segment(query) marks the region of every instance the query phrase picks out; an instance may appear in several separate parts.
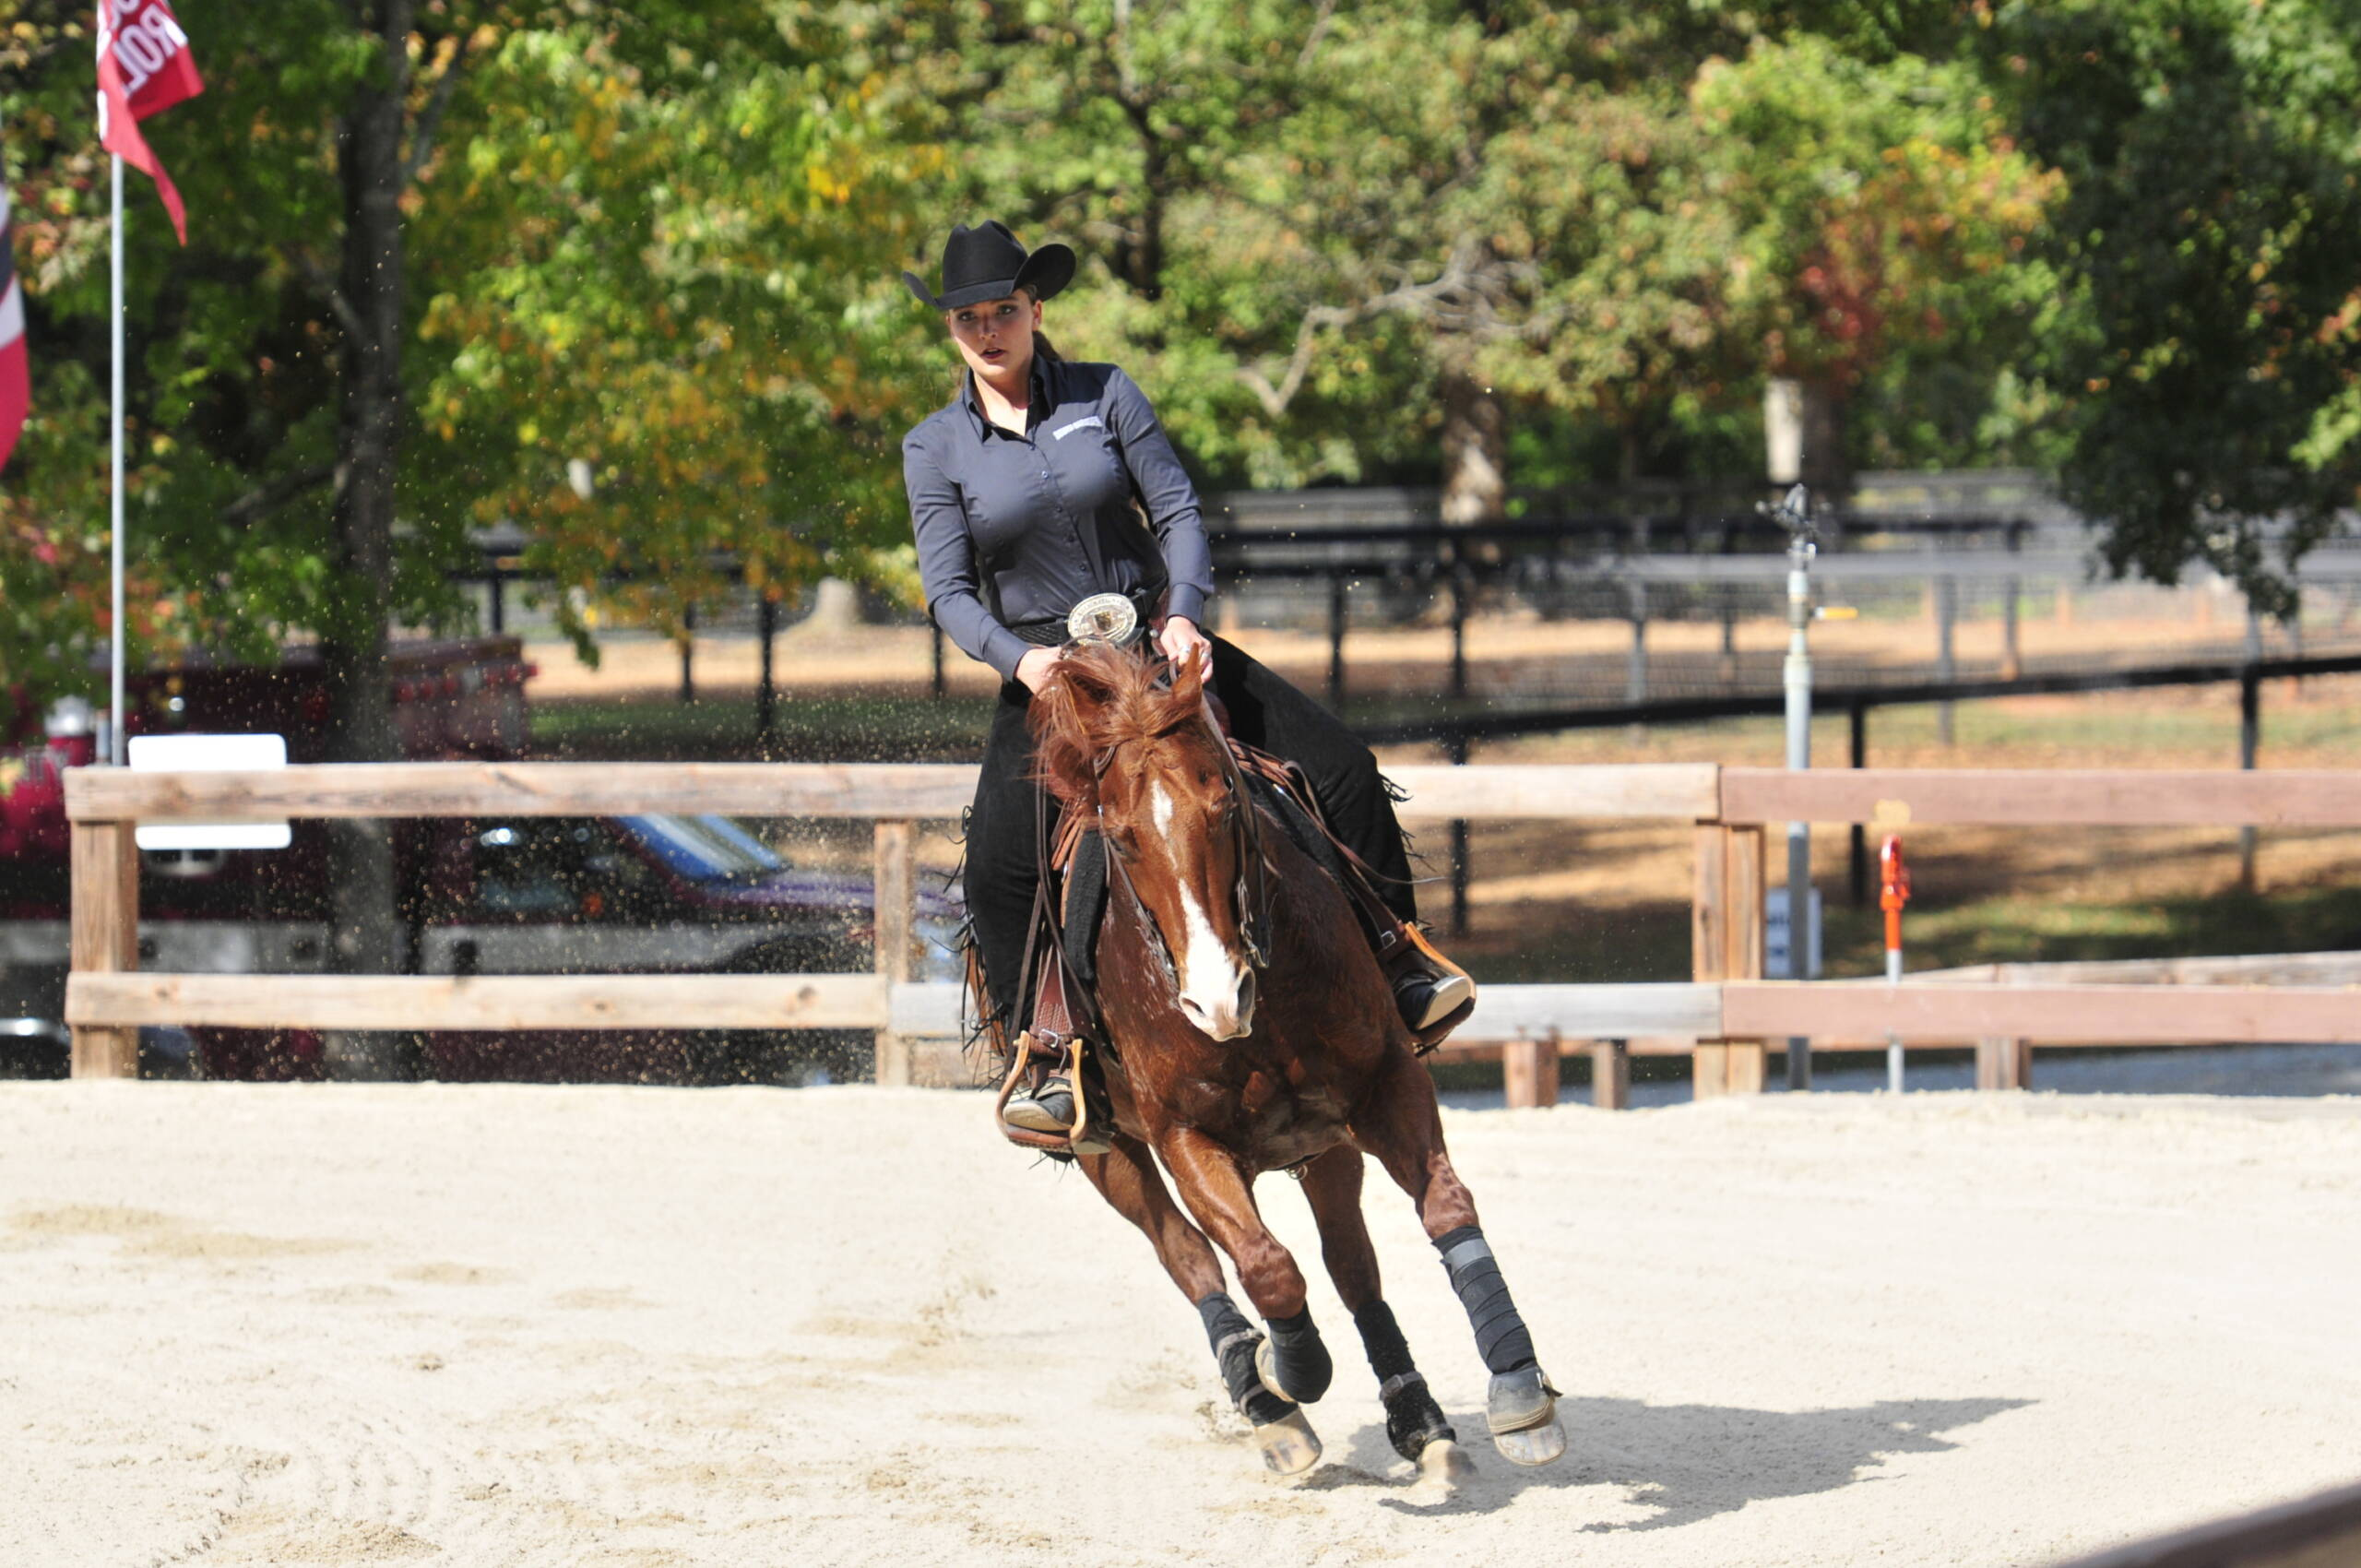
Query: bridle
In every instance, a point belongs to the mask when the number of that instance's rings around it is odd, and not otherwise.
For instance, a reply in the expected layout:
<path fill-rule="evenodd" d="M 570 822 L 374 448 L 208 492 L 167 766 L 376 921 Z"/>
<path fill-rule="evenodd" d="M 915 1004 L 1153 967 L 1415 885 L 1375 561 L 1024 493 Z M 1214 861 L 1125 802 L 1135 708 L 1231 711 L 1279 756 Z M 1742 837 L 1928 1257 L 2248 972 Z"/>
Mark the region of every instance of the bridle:
<path fill-rule="evenodd" d="M 1225 800 L 1228 802 L 1237 866 L 1232 896 L 1241 942 L 1250 966 L 1258 972 L 1269 967 L 1270 871 L 1263 850 L 1261 814 L 1241 769 L 1208 704 L 1202 708 L 1202 721 L 1211 731 L 1223 772 Z M 1124 859 L 1106 827 L 1102 790 L 1094 789 L 1094 809 L 1111 881 L 1120 885 L 1140 915 L 1147 943 L 1177 994 L 1180 984 L 1175 960 L 1153 914 L 1139 895 Z M 1121 742 L 1098 753 L 1091 761 L 1095 784 L 1101 784 Z M 1156 680 L 1168 687 L 1174 673 L 1169 663 Z"/>

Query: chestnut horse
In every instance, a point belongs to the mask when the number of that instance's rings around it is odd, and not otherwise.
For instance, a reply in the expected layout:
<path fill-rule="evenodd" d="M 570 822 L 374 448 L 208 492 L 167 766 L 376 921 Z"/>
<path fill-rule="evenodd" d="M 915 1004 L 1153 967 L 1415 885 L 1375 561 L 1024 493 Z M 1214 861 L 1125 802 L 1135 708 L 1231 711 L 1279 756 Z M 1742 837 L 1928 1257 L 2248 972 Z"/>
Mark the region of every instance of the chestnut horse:
<path fill-rule="evenodd" d="M 1039 778 L 1067 813 L 1084 813 L 1109 846 L 1109 899 L 1095 947 L 1109 1152 L 1078 1157 L 1088 1178 L 1112 1206 L 1148 1235 L 1169 1276 L 1200 1313 L 1232 1399 L 1253 1425 L 1266 1465 L 1285 1475 L 1309 1468 L 1322 1449 L 1300 1408 L 1326 1392 L 1333 1366 L 1308 1309 L 1305 1276 L 1261 1219 L 1252 1187 L 1256 1176 L 1284 1169 L 1299 1175 L 1319 1228 L 1325 1263 L 1379 1380 L 1391 1443 L 1427 1473 L 1457 1478 L 1469 1467 L 1381 1294 L 1379 1267 L 1359 1206 L 1366 1153 L 1410 1195 L 1468 1314 L 1490 1377 L 1487 1417 L 1497 1448 L 1516 1464 L 1548 1464 L 1566 1446 L 1550 1388 L 1444 1145 L 1434 1089 L 1344 890 L 1253 801 L 1209 709 L 1197 675 L 1101 643 L 1069 647 L 1031 712 Z M 1269 1336 L 1258 1335 L 1232 1302 L 1211 1240 L 1228 1253 Z M 1158 1161 L 1178 1187 L 1185 1213 L 1169 1193 Z"/>

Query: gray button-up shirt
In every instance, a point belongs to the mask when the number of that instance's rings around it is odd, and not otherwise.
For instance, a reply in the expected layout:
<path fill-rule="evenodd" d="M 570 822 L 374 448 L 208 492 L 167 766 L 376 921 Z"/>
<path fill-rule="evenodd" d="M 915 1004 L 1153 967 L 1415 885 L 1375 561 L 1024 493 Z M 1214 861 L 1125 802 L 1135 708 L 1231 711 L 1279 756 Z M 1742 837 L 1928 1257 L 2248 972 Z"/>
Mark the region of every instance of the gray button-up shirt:
<path fill-rule="evenodd" d="M 1161 595 L 1167 612 L 1199 621 L 1212 591 L 1211 563 L 1197 497 L 1144 394 L 1121 370 L 1109 364 L 1053 361 L 1036 355 L 1026 434 L 1017 435 L 990 422 L 965 381 L 960 396 L 909 432 L 904 440 L 905 477 L 929 613 L 959 648 L 1011 680 L 1023 655 L 1063 622 L 1074 604 L 1097 592 L 1121 592 L 1147 608 Z M 1148 519 L 1145 529 L 1133 506 L 1135 497 Z"/>

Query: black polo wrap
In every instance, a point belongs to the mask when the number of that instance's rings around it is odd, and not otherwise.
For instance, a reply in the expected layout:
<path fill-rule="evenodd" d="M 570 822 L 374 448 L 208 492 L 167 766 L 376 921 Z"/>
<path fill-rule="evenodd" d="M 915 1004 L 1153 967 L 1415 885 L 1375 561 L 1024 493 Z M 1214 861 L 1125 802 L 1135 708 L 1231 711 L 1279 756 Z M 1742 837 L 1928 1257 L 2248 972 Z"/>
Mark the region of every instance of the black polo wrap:
<path fill-rule="evenodd" d="M 1453 1288 L 1468 1315 L 1480 1354 L 1489 1371 L 1496 1375 L 1534 1365 L 1537 1360 L 1528 1331 L 1513 1301 L 1493 1255 L 1478 1226 L 1465 1226 L 1452 1230 L 1434 1241 Z"/>
<path fill-rule="evenodd" d="M 1214 1292 L 1196 1303 L 1232 1404 L 1258 1427 L 1283 1419 L 1294 1407 L 1262 1386 L 1255 1364 L 1255 1351 L 1263 1337 L 1226 1292 Z"/>

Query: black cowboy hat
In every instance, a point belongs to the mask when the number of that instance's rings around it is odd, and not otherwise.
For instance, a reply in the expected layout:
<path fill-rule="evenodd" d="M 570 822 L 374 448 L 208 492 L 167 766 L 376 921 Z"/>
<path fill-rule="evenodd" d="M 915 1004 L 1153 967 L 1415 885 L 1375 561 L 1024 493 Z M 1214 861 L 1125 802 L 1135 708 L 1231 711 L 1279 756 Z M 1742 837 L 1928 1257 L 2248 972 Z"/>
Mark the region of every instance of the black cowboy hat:
<path fill-rule="evenodd" d="M 1071 279 L 1076 265 L 1074 252 L 1062 244 L 1049 243 L 1029 254 L 1004 224 L 989 220 L 975 227 L 955 225 L 945 243 L 942 266 L 943 291 L 938 298 L 917 274 L 905 270 L 902 278 L 919 300 L 940 311 L 1013 295 L 1020 289 L 1029 290 L 1037 299 L 1049 299 Z"/>

